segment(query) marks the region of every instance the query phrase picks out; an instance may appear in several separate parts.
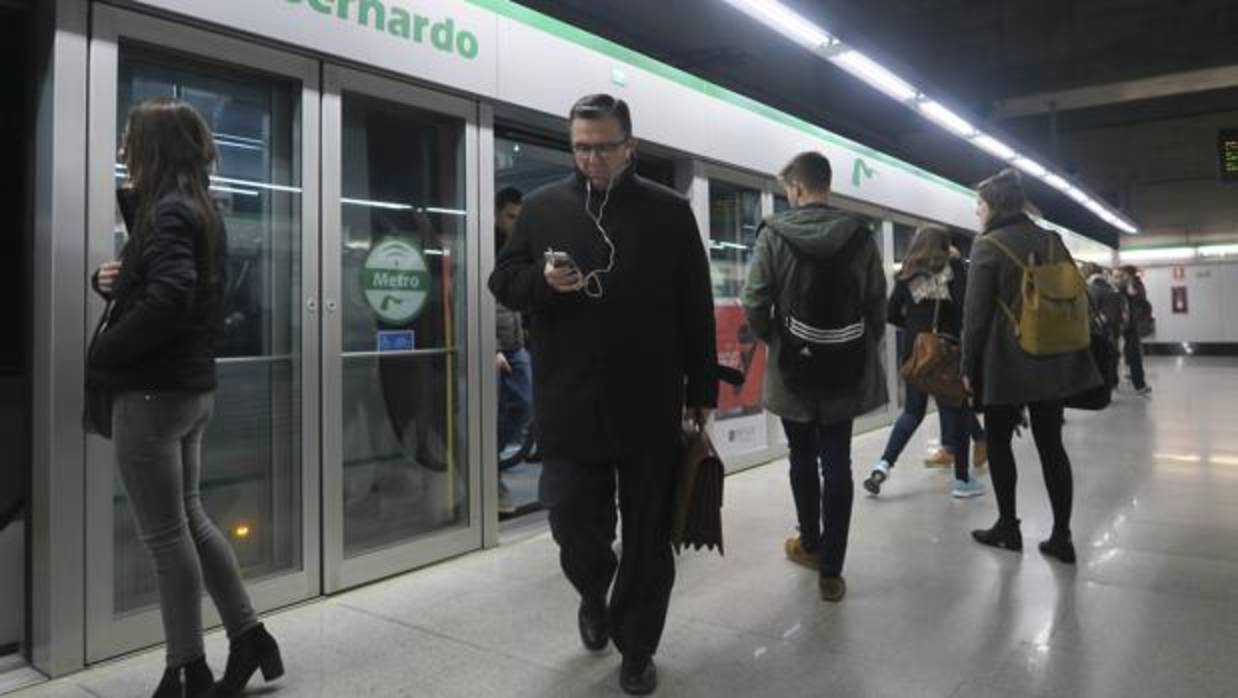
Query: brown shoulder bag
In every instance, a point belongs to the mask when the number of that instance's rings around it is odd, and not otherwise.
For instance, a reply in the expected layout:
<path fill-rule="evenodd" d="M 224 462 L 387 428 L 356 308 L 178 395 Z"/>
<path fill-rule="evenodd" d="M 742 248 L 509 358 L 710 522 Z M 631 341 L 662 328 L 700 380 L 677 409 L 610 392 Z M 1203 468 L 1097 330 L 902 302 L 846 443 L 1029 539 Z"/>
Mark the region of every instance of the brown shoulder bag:
<path fill-rule="evenodd" d="M 938 332 L 941 299 L 937 299 L 935 308 L 932 332 L 919 332 L 915 338 L 912 352 L 899 369 L 901 379 L 932 396 L 941 404 L 957 408 L 965 403 L 967 396 L 961 373 L 961 350 L 957 339 Z"/>

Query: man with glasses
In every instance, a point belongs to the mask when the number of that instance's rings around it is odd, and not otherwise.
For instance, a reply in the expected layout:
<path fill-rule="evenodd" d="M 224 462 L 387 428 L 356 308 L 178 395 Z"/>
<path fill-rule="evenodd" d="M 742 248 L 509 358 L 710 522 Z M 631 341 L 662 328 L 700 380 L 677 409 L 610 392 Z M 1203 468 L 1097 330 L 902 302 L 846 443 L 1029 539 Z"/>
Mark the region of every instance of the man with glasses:
<path fill-rule="evenodd" d="M 662 633 L 675 573 L 670 541 L 674 467 L 685 422 L 703 430 L 717 398 L 714 314 L 708 262 L 693 213 L 683 196 L 635 174 L 636 145 L 627 104 L 608 95 L 590 95 L 579 100 L 570 111 L 570 134 L 576 172 L 527 196 L 513 236 L 500 255 L 489 284 L 500 304 L 532 315 L 535 417 L 539 425 L 544 462 L 540 488 L 565 575 L 581 595 L 578 620 L 582 643 L 598 652 L 612 639 L 623 656 L 620 685 L 628 694 L 645 695 L 656 689 L 657 674 L 652 660 Z M 619 513 L 622 520 L 622 559 L 612 549 Z"/>

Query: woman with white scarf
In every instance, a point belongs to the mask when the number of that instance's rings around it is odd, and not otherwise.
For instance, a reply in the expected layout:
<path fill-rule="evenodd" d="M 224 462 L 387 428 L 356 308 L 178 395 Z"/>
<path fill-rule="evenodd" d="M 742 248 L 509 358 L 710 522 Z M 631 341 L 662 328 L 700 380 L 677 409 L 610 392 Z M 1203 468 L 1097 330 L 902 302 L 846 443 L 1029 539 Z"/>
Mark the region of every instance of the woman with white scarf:
<path fill-rule="evenodd" d="M 930 225 L 918 229 L 899 273 L 888 306 L 888 321 L 903 330 L 899 361 L 904 361 L 910 355 L 917 333 L 933 331 L 936 317 L 936 332 L 956 337 L 961 334 L 962 311 L 966 290 L 966 272 L 963 262 L 950 254 L 950 233 L 945 227 Z M 895 463 L 924 418 L 929 395 L 908 382 L 903 411 L 894 426 L 883 454 L 864 483 L 865 489 L 874 496 L 880 493 L 883 483 L 889 479 Z M 951 492 L 955 498 L 977 497 L 984 493 L 984 486 L 972 477 L 969 453 L 969 428 L 972 418 L 968 407 L 951 407 L 938 402 L 939 410 L 954 412 L 942 423 L 951 425 L 951 433 L 942 433 L 942 442 L 954 455 L 955 481 Z"/>

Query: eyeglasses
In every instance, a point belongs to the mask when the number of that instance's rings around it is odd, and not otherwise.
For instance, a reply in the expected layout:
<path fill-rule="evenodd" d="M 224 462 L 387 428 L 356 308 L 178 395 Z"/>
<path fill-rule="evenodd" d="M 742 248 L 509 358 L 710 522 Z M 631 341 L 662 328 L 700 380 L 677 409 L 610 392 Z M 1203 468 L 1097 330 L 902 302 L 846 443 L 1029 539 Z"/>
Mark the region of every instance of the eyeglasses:
<path fill-rule="evenodd" d="M 572 151 L 578 157 L 586 159 L 592 155 L 597 155 L 602 157 L 606 157 L 612 155 L 618 151 L 618 149 L 627 143 L 629 139 L 626 138 L 618 141 L 598 143 L 594 144 L 582 143 L 576 143 L 572 144 Z"/>

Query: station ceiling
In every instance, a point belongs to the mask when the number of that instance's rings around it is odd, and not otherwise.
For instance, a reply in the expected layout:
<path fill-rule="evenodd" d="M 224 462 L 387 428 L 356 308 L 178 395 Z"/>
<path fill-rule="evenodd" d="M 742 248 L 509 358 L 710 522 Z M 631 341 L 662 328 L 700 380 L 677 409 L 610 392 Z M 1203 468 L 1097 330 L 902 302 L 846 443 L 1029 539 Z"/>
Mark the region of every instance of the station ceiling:
<path fill-rule="evenodd" d="M 1086 160 L 1071 145 L 1084 133 L 1210 114 L 1238 113 L 1238 0 L 783 0 L 789 6 L 850 45 L 857 47 L 950 107 L 1077 179 L 1140 224 L 1140 211 L 1133 210 L 1128 196 L 1140 173 Z M 916 114 L 799 47 L 720 0 L 519 0 L 522 4 L 575 25 L 957 181 L 971 185 L 994 172 L 1002 163 L 949 135 Z M 1048 218 L 1102 241 L 1114 242 L 1117 232 L 1064 196 L 1036 182 L 1030 192 Z M 1123 163 L 1166 157 L 1167 167 L 1187 167 L 1160 148 L 1131 139 L 1118 154 Z M 1213 150 L 1198 148 L 1201 159 Z"/>

